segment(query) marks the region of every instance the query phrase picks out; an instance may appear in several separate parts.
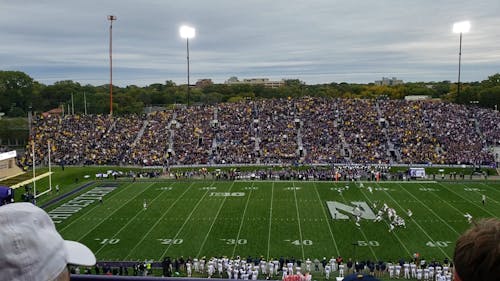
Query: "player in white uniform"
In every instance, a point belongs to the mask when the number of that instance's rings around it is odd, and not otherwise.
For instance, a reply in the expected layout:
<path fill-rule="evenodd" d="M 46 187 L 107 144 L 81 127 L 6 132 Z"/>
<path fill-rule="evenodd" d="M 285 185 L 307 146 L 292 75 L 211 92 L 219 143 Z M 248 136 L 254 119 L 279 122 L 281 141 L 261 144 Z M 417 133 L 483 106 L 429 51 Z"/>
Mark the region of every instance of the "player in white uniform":
<path fill-rule="evenodd" d="M 403 266 L 404 270 L 404 278 L 406 279 L 410 279 L 410 268 L 409 268 L 410 266 L 408 262 L 405 262 Z"/>
<path fill-rule="evenodd" d="M 188 261 L 186 264 L 186 266 L 187 276 L 190 277 L 192 276 L 192 266 L 191 262 Z"/>
<path fill-rule="evenodd" d="M 395 275 L 397 279 L 398 277 L 398 280 L 401 274 L 401 265 L 399 263 L 395 265 Z"/>
<path fill-rule="evenodd" d="M 143 209 L 146 210 L 147 208 L 147 202 L 145 198 L 143 204 Z"/>
<path fill-rule="evenodd" d="M 426 281 L 430 280 L 429 279 L 429 268 L 424 268 L 423 273 L 423 279 Z"/>
<path fill-rule="evenodd" d="M 325 279 L 328 280 L 330 276 L 331 268 L 330 264 L 326 264 L 325 269 Z"/>
<path fill-rule="evenodd" d="M 388 266 L 389 278 L 392 279 L 394 278 L 394 265 L 391 263 L 389 263 Z"/>
<path fill-rule="evenodd" d="M 339 277 L 344 277 L 344 269 L 345 265 L 343 264 L 339 264 Z"/>
<path fill-rule="evenodd" d="M 370 193 L 372 194 L 373 192 L 373 190 L 371 186 L 368 186 L 367 188 Z"/>
<path fill-rule="evenodd" d="M 307 257 L 306 264 L 306 270 L 307 272 L 311 272 L 311 267 L 312 263 L 310 259 L 308 258 Z"/>
<path fill-rule="evenodd" d="M 465 213 L 464 216 L 468 221 L 468 223 L 471 223 L 472 221 L 472 217 L 469 213 Z"/>
<path fill-rule="evenodd" d="M 194 258 L 193 261 L 193 265 L 195 272 L 200 272 L 199 269 L 199 262 L 197 258 Z"/>
<path fill-rule="evenodd" d="M 411 210 L 409 208 L 407 211 L 408 218 L 409 216 L 411 218 L 413 214 Z"/>
<path fill-rule="evenodd" d="M 422 280 L 422 270 L 423 269 L 419 268 L 417 270 L 417 280 Z"/>
<path fill-rule="evenodd" d="M 416 262 L 412 262 L 410 265 L 411 272 L 411 276 L 412 278 L 416 278 L 416 271 L 417 267 L 415 263 Z"/>

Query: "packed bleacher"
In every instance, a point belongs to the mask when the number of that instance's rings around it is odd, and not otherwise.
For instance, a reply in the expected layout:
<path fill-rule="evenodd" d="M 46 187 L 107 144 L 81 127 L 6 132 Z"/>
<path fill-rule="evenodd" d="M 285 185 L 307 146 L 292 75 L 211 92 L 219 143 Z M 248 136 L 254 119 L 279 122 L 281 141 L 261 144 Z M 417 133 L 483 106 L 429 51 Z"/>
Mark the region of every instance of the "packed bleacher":
<path fill-rule="evenodd" d="M 63 165 L 81 164 L 90 165 L 99 164 L 155 166 L 205 164 L 330 164 L 334 163 L 383 164 L 404 163 L 411 164 L 457 164 L 492 165 L 495 161 L 490 147 L 500 145 L 500 112 L 491 110 L 436 101 L 419 101 L 317 98 L 304 97 L 291 99 L 246 100 L 241 102 L 176 108 L 144 115 L 135 115 L 112 117 L 105 115 L 94 115 L 38 116 L 34 118 L 33 133 L 37 162 L 47 161 L 47 141 L 51 141 L 52 161 Z M 24 163 L 29 164 L 31 160 L 31 147 L 27 147 Z"/>

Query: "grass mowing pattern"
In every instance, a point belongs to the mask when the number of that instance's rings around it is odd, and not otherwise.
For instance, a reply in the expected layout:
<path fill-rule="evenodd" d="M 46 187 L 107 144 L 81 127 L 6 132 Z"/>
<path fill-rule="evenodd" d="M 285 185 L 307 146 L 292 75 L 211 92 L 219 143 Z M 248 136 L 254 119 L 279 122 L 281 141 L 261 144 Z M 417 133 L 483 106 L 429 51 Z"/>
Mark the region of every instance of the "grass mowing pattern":
<path fill-rule="evenodd" d="M 285 256 L 298 258 L 303 260 L 341 255 L 346 259 L 395 260 L 402 257 L 408 259 L 415 251 L 428 260 L 452 256 L 455 239 L 469 226 L 463 214 L 468 212 L 475 218 L 500 216 L 500 182 L 472 182 L 454 183 L 448 182 L 426 183 L 412 182 L 364 183 L 364 189 L 353 183 L 270 181 L 158 181 L 154 182 L 121 182 L 120 186 L 104 198 L 104 204 L 94 203 L 56 226 L 64 238 L 83 242 L 93 250 L 99 260 L 127 260 L 134 261 L 148 259 L 160 260 L 165 256 L 177 257 L 226 256 L 262 256 L 266 258 Z M 384 202 L 406 220 L 407 229 L 399 228 L 389 233 L 387 220 L 377 223 L 367 220 L 361 220 L 361 227 L 356 227 L 353 220 L 333 220 L 326 205 L 326 201 L 335 201 L 346 204 L 354 201 L 379 202 L 375 214 Z M 488 197 L 485 207 L 481 202 L 481 193 Z M 351 187 L 339 194 L 338 188 L 344 188 L 347 183 Z M 414 212 L 410 219 L 406 214 L 408 208 Z M 373 193 L 368 192 L 366 186 L 373 186 Z M 148 205 L 147 209 L 142 208 L 145 199 Z M 97 187 L 106 183 L 96 183 Z"/>

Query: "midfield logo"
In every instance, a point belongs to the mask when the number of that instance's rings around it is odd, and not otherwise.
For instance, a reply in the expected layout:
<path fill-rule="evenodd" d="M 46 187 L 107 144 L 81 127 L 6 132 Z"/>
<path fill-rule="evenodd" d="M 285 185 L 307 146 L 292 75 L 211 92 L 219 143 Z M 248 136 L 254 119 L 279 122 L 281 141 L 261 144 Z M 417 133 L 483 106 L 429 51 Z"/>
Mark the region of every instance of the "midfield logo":
<path fill-rule="evenodd" d="M 373 220 L 376 218 L 375 214 L 366 202 L 360 201 L 351 201 L 352 206 L 348 205 L 335 201 L 327 201 L 326 203 L 328 207 L 330 213 L 333 219 L 340 220 L 345 220 L 350 219 L 349 214 L 353 216 L 359 215 L 362 219 Z"/>

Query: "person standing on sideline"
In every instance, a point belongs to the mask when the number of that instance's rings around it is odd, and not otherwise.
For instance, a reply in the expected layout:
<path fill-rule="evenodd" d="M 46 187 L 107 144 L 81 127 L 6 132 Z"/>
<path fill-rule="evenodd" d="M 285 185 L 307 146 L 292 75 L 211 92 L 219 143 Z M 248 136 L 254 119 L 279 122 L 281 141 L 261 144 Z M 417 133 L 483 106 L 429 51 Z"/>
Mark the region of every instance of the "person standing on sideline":
<path fill-rule="evenodd" d="M 69 265 L 93 266 L 96 262 L 95 256 L 88 247 L 78 242 L 64 240 L 57 231 L 53 222 L 47 213 L 42 209 L 26 202 L 8 204 L 0 207 L 0 279 L 12 281 L 39 280 L 52 280 L 63 281 L 70 280 Z"/>
<path fill-rule="evenodd" d="M 453 258 L 454 264 L 454 281 L 498 281 L 500 276 L 500 219 L 496 218 L 489 218 L 487 219 L 482 219 L 474 223 L 473 226 L 460 236 L 456 242 Z"/>
<path fill-rule="evenodd" d="M 482 196 L 482 201 L 483 207 L 485 205 L 486 201 L 486 197 L 483 193 Z"/>

